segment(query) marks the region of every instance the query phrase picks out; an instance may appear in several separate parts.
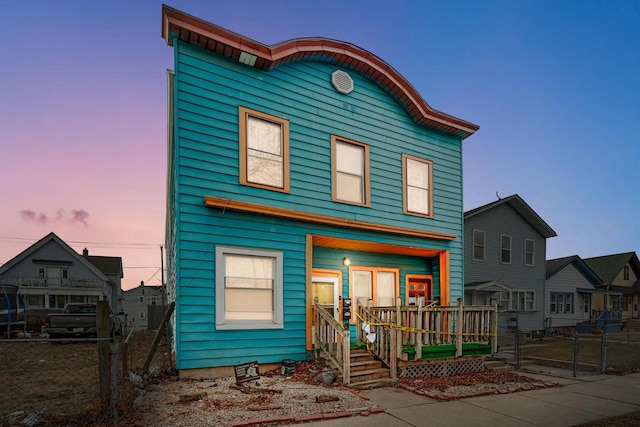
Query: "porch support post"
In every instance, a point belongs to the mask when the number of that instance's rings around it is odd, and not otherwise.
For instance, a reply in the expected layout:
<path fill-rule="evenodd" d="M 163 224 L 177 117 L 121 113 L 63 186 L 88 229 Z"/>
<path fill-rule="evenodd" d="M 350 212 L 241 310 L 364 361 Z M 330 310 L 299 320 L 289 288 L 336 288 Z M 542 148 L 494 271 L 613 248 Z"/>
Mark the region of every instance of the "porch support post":
<path fill-rule="evenodd" d="M 496 299 L 491 299 L 490 302 L 492 307 L 492 311 L 490 315 L 490 331 L 489 329 L 491 340 L 491 349 L 492 347 L 491 353 L 492 355 L 496 353 L 498 348 L 498 305 Z"/>
<path fill-rule="evenodd" d="M 395 322 L 398 327 L 395 331 L 391 331 L 392 335 L 395 332 L 397 336 L 395 350 L 395 355 L 393 355 L 392 359 L 396 359 L 402 355 L 403 347 L 403 331 L 401 330 L 402 324 L 401 298 L 397 298 L 396 301 L 396 322 Z"/>
<path fill-rule="evenodd" d="M 420 330 L 423 329 L 423 304 L 424 300 L 422 297 L 418 297 L 417 300 L 418 304 L 417 308 L 416 329 Z M 415 360 L 422 360 L 422 344 L 423 336 L 422 332 L 416 332 L 415 347 Z"/>
<path fill-rule="evenodd" d="M 463 353 L 462 351 L 463 337 L 462 332 L 463 334 L 464 314 L 464 310 L 463 306 L 462 297 L 457 299 L 458 312 L 456 328 L 456 357 L 461 357 Z"/>
<path fill-rule="evenodd" d="M 354 309 L 356 313 L 356 344 L 360 346 L 363 342 L 362 323 L 362 322 L 359 315 L 357 314 L 360 314 L 359 306 L 356 305 Z"/>

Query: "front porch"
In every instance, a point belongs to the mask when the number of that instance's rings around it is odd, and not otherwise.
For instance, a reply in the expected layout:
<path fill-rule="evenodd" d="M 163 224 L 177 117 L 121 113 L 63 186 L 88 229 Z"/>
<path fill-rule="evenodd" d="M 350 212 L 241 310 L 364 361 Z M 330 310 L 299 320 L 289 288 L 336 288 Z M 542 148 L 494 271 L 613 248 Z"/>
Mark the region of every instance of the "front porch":
<path fill-rule="evenodd" d="M 351 332 L 318 304 L 313 305 L 314 354 L 317 358 L 321 353 L 341 374 L 345 385 L 357 386 L 388 379 L 392 381 L 400 377 L 425 375 L 442 376 L 465 372 L 476 372 L 482 370 L 485 356 L 493 354 L 497 349 L 497 306 L 495 302 L 488 306 L 463 306 L 461 298 L 456 306 L 422 305 L 420 300 L 417 305 L 403 306 L 398 298 L 395 307 L 366 307 L 359 305 L 355 312 L 355 337 L 351 337 Z"/>

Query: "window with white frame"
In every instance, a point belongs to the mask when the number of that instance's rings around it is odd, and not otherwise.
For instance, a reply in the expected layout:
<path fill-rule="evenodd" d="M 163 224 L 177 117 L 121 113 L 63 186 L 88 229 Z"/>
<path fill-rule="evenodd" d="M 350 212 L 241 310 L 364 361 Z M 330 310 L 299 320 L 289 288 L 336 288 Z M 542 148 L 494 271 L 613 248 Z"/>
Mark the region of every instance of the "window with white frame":
<path fill-rule="evenodd" d="M 266 329 L 283 328 L 283 252 L 218 246 L 216 250 L 216 329 Z"/>
<path fill-rule="evenodd" d="M 535 264 L 535 241 L 531 239 L 525 239 L 524 244 L 524 265 L 527 266 L 534 266 Z"/>
<path fill-rule="evenodd" d="M 497 300 L 499 301 L 498 307 L 499 306 L 500 311 L 507 311 L 510 309 L 511 303 L 510 304 L 511 300 L 510 292 L 508 291 L 499 291 L 497 296 Z"/>
<path fill-rule="evenodd" d="M 368 206 L 370 206 L 369 158 L 369 146 L 358 142 L 332 136 L 331 144 L 332 146 L 332 201 Z"/>
<path fill-rule="evenodd" d="M 506 264 L 511 264 L 511 235 L 501 235 L 500 259 L 501 263 Z"/>
<path fill-rule="evenodd" d="M 630 269 L 629 265 L 625 265 L 623 268 L 623 280 L 629 280 L 630 276 Z"/>
<path fill-rule="evenodd" d="M 239 106 L 240 164 L 240 184 L 254 186 L 289 193 L 289 120 Z"/>
<path fill-rule="evenodd" d="M 568 314 L 574 312 L 573 295 L 572 293 L 551 292 L 550 295 L 550 313 L 557 314 L 561 314 L 563 313 Z"/>
<path fill-rule="evenodd" d="M 383 269 L 364 267 L 351 267 L 351 273 L 352 280 L 351 295 L 353 303 L 353 307 L 360 305 L 367 306 L 370 299 L 374 307 L 385 307 L 394 306 L 397 293 L 398 281 L 398 274 L 397 270 Z"/>
<path fill-rule="evenodd" d="M 485 261 L 485 231 L 473 229 L 473 261 Z"/>
<path fill-rule="evenodd" d="M 511 292 L 512 301 L 511 299 L 512 307 L 512 311 L 533 311 L 535 306 L 535 292 L 527 290 L 515 290 Z"/>
<path fill-rule="evenodd" d="M 431 161 L 404 154 L 402 156 L 403 168 L 404 214 L 415 214 L 429 217 L 433 217 L 432 165 Z"/>
<path fill-rule="evenodd" d="M 144 319 L 145 317 L 145 313 L 144 311 L 140 311 L 139 314 L 140 319 Z"/>
<path fill-rule="evenodd" d="M 141 296 L 139 298 L 139 303 L 144 303 L 144 298 L 145 297 Z"/>

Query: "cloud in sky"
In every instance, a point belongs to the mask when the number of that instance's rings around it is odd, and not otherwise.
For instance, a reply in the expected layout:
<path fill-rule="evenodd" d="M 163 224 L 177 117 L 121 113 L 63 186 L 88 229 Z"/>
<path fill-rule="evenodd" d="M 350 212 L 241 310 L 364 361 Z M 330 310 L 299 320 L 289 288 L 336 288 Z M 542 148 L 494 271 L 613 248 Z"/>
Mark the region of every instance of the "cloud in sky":
<path fill-rule="evenodd" d="M 78 210 L 73 210 L 71 211 L 72 217 L 71 222 L 73 223 L 77 223 L 77 222 L 81 223 L 85 226 L 83 227 L 88 227 L 87 217 L 88 218 L 89 217 L 89 213 L 82 209 Z"/>
<path fill-rule="evenodd" d="M 37 212 L 30 209 L 25 209 L 20 211 L 21 218 L 25 221 L 37 223 L 43 225 L 58 223 L 63 221 L 68 217 L 64 209 L 58 209 L 53 217 L 41 212 Z M 88 212 L 83 209 L 72 209 L 70 218 L 67 220 L 72 224 L 82 224 L 85 228 L 90 226 L 87 220 L 90 215 Z"/>

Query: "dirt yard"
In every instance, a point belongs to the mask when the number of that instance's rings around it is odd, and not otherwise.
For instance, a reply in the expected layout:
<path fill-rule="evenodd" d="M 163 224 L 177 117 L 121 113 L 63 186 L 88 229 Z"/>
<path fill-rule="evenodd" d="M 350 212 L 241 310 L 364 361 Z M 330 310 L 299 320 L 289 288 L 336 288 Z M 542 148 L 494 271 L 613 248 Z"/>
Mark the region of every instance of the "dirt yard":
<path fill-rule="evenodd" d="M 0 401 L 0 425 L 18 425 L 27 417 L 37 415 L 54 424 L 71 422 L 76 425 L 91 425 L 97 423 L 96 414 L 101 414 L 100 393 L 98 375 L 98 352 L 96 342 L 78 341 L 55 343 L 44 340 L 33 339 L 27 342 L 14 340 L 0 342 L 0 380 L 5 395 Z M 128 356 L 129 366 L 136 371 L 141 369 L 156 332 L 136 329 L 130 339 Z M 161 345 L 153 360 L 152 364 L 164 370 L 169 367 L 166 345 Z M 127 396 L 125 387 L 121 387 L 123 391 L 123 398 Z M 122 370 L 122 358 L 117 366 Z M 121 357 L 123 349 L 121 344 L 119 351 Z"/>

